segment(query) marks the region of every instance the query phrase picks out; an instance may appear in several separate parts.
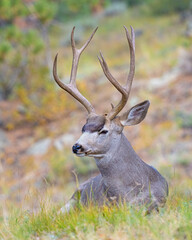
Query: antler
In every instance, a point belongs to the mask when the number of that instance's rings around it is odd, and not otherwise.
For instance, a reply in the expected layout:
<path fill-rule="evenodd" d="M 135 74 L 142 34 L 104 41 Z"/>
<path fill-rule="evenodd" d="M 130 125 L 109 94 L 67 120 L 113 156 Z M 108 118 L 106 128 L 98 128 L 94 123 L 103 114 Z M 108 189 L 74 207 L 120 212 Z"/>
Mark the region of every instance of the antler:
<path fill-rule="evenodd" d="M 134 30 L 131 26 L 131 38 L 128 31 L 126 27 L 124 26 L 126 33 L 126 35 L 128 42 L 130 50 L 130 68 L 127 80 L 125 87 L 121 86 L 114 77 L 113 77 L 108 68 L 108 66 L 101 52 L 100 53 L 100 57 L 98 57 L 99 60 L 102 68 L 105 75 L 108 79 L 113 85 L 122 95 L 122 97 L 120 101 L 117 106 L 113 107 L 111 111 L 109 112 L 108 116 L 110 120 L 114 119 L 117 114 L 123 109 L 126 104 L 128 100 L 131 89 L 133 79 L 135 71 L 135 37 Z"/>
<path fill-rule="evenodd" d="M 57 74 L 57 61 L 58 53 L 55 57 L 53 67 L 53 75 L 55 80 L 60 87 L 66 91 L 76 99 L 85 107 L 89 114 L 94 112 L 94 108 L 93 107 L 87 99 L 81 94 L 77 88 L 76 83 L 76 79 L 77 71 L 79 60 L 81 54 L 89 44 L 98 28 L 98 27 L 94 30 L 90 37 L 84 45 L 79 49 L 76 48 L 74 38 L 74 33 L 75 27 L 73 27 L 73 29 L 71 33 L 71 43 L 73 54 L 72 68 L 71 71 L 70 80 L 69 84 L 64 84 L 59 78 Z"/>

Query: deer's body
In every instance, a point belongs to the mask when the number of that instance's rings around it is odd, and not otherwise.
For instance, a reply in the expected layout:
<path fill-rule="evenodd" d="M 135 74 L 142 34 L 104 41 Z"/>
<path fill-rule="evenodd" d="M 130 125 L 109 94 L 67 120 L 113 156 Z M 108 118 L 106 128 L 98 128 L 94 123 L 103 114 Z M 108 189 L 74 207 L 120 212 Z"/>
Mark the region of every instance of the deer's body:
<path fill-rule="evenodd" d="M 131 204 L 141 205 L 146 204 L 149 212 L 153 209 L 158 209 L 159 206 L 164 206 L 168 193 L 168 186 L 166 181 L 156 169 L 142 161 L 136 153 L 127 139 L 122 132 L 110 151 L 106 156 L 94 159 L 100 172 L 100 174 L 95 177 L 91 178 L 80 186 L 78 190 L 73 195 L 71 199 L 74 204 L 79 201 L 84 205 L 92 202 L 100 206 L 112 202 L 126 201 Z"/>
<path fill-rule="evenodd" d="M 134 30 L 131 31 L 131 38 L 125 26 L 127 39 L 129 44 L 131 61 L 130 62 L 130 70 L 127 81 L 126 86 L 122 87 L 114 78 L 109 71 L 107 64 L 101 53 L 99 60 L 103 70 L 107 78 L 122 95 L 121 101 L 114 107 L 112 104 L 112 109 L 108 114 L 102 115 L 97 115 L 94 110 L 93 106 L 83 97 L 77 89 L 75 80 L 79 58 L 82 52 L 90 42 L 96 30 L 94 32 L 81 49 L 77 49 L 73 38 L 74 28 L 72 32 L 71 38 L 73 53 L 73 60 L 70 83 L 69 85 L 64 84 L 58 79 L 56 66 L 57 62 L 57 55 L 54 62 L 53 74 L 56 81 L 61 87 L 79 101 L 85 107 L 89 114 L 86 123 L 83 127 L 81 136 L 73 147 L 73 151 L 78 157 L 87 156 L 94 157 L 100 174 L 84 183 L 77 190 L 73 195 L 71 199 L 61 211 L 67 211 L 73 206 L 80 202 L 85 205 L 92 202 L 100 206 L 112 202 L 117 203 L 121 201 L 125 201 L 129 203 L 138 205 L 143 204 L 147 206 L 147 213 L 151 212 L 151 210 L 156 209 L 160 206 L 164 206 L 168 193 L 168 185 L 166 181 L 156 169 L 148 165 L 140 159 L 123 133 L 124 127 L 134 125 L 139 123 L 145 118 L 150 104 L 148 100 L 134 106 L 123 114 L 118 115 L 125 105 L 128 99 L 134 75 L 135 67 L 135 41 Z"/>

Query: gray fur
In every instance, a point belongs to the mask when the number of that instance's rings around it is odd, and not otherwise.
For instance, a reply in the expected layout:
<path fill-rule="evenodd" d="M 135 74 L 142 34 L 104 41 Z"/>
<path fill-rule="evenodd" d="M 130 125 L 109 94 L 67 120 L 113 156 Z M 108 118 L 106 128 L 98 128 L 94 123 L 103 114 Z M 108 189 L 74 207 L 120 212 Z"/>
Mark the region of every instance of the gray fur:
<path fill-rule="evenodd" d="M 106 118 L 103 128 L 98 130 L 98 132 L 84 132 L 77 142 L 78 144 L 82 145 L 82 151 L 78 152 L 76 156 L 85 156 L 85 155 L 94 157 L 98 168 L 100 172 L 100 174 L 93 178 L 91 178 L 80 186 L 78 190 L 74 193 L 71 199 L 77 203 L 79 201 L 84 205 L 88 205 L 88 203 L 93 203 L 101 206 L 113 202 L 125 201 L 131 204 L 140 205 L 147 205 L 147 213 L 150 213 L 154 209 L 158 210 L 158 207 L 164 206 L 168 193 L 168 185 L 165 179 L 156 169 L 142 161 L 136 153 L 127 139 L 122 132 L 124 126 L 122 124 L 122 118 L 118 117 L 115 119 L 110 121 Z M 100 122 L 101 118 L 97 118 L 88 121 L 93 125 L 98 126 Z M 107 134 L 99 134 L 103 129 L 108 130 Z M 139 122 L 137 113 L 137 117 L 135 121 Z M 143 118 L 143 112 L 140 117 Z"/>
<path fill-rule="evenodd" d="M 103 127 L 105 123 L 106 120 L 105 119 L 103 116 L 94 116 L 92 117 L 87 119 L 87 121 L 85 125 L 83 126 L 82 131 L 83 132 L 87 131 L 90 132 L 95 132 L 100 131 Z"/>

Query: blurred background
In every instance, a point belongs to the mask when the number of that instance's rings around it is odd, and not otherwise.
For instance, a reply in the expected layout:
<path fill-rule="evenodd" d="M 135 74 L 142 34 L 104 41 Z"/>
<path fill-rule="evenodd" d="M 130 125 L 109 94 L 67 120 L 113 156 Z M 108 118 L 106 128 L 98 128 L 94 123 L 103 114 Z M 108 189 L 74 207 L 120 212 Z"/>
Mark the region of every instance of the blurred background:
<path fill-rule="evenodd" d="M 70 41 L 70 34 L 73 26 L 76 26 L 75 39 L 78 47 L 82 46 L 97 25 L 99 28 L 91 43 L 81 57 L 78 72 L 77 80 L 79 89 L 91 102 L 95 107 L 98 113 L 106 113 L 110 108 L 110 103 L 116 104 L 119 100 L 120 96 L 105 77 L 96 57 L 101 49 L 113 75 L 123 84 L 127 76 L 129 68 L 129 50 L 123 26 L 134 26 L 136 37 L 136 72 L 131 94 L 127 109 L 141 101 L 150 100 L 151 104 L 147 117 L 140 125 L 125 128 L 124 132 L 136 151 L 144 161 L 156 167 L 168 180 L 171 192 L 178 190 L 185 194 L 189 194 L 192 184 L 192 24 L 192 0 L 180 0 L 124 0 L 120 1 L 110 0 L 0 0 L 0 196 L 1 214 L 8 214 L 10 207 L 15 207 L 33 210 L 37 209 L 42 199 L 49 198 L 52 203 L 60 206 L 70 198 L 76 186 L 75 174 L 81 182 L 98 172 L 93 158 L 77 158 L 72 153 L 71 148 L 80 135 L 86 119 L 86 110 L 70 96 L 56 85 L 52 76 L 52 68 L 54 56 L 59 53 L 58 69 L 59 75 L 65 83 L 69 81 L 72 56 Z"/>

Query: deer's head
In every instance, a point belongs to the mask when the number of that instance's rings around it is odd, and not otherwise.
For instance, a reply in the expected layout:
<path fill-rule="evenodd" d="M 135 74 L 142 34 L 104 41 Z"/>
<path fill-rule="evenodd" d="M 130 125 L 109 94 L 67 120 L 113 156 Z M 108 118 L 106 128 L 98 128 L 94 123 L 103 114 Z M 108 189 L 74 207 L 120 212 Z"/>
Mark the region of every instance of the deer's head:
<path fill-rule="evenodd" d="M 93 37 L 97 29 L 95 29 L 91 36 L 83 46 L 79 49 L 75 48 L 74 36 L 74 32 L 75 28 L 73 28 L 71 35 L 71 42 L 73 54 L 72 71 L 71 69 L 70 84 L 65 84 L 59 80 L 57 73 L 57 54 L 54 61 L 53 70 L 53 74 L 54 78 L 58 85 L 66 91 L 76 99 L 87 109 L 88 115 L 86 123 L 82 129 L 82 134 L 78 141 L 73 145 L 72 149 L 74 153 L 78 156 L 90 156 L 99 158 L 104 156 L 112 149 L 116 148 L 119 144 L 122 132 L 124 127 L 138 124 L 144 119 L 147 113 L 150 104 L 148 100 L 145 101 L 136 105 L 124 113 L 119 115 L 119 114 L 126 104 L 130 93 L 133 79 L 135 71 L 135 36 L 133 28 L 131 26 L 131 37 L 126 27 L 124 26 L 130 50 L 130 68 L 127 80 L 125 87 L 121 86 L 115 78 L 111 74 L 109 70 L 106 62 L 101 52 L 98 58 L 104 73 L 107 78 L 113 85 L 122 95 L 120 102 L 115 106 L 112 105 L 112 109 L 108 114 L 100 115 L 96 114 L 94 109 L 90 102 L 78 91 L 76 84 L 76 77 L 78 64 L 80 56 L 83 51 L 87 46 Z"/>

